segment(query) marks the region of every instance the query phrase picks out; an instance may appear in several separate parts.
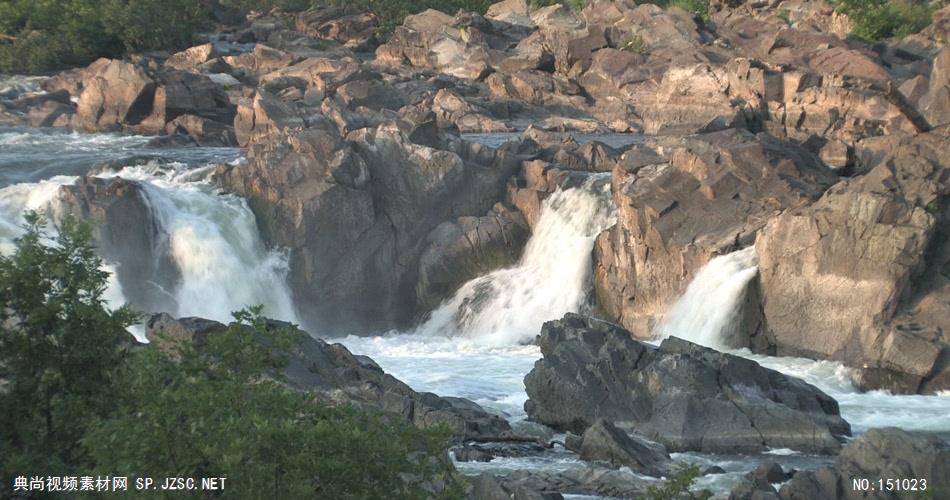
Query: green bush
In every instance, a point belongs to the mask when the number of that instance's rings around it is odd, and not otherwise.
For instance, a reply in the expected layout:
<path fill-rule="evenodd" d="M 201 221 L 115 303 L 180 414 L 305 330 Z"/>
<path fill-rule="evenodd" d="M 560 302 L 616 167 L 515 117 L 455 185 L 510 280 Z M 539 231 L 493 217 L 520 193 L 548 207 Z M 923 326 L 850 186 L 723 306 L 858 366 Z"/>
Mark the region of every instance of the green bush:
<path fill-rule="evenodd" d="M 837 5 L 837 10 L 849 16 L 854 23 L 852 34 L 861 38 L 873 41 L 882 40 L 894 37 L 902 37 L 920 31 L 931 23 L 932 16 L 934 9 L 928 2 L 919 0 L 838 0 Z"/>
<path fill-rule="evenodd" d="M 124 330 L 137 319 L 127 307 L 112 311 L 106 308 L 103 296 L 109 276 L 101 270 L 102 261 L 95 254 L 89 226 L 69 217 L 61 221 L 60 234 L 51 245 L 45 243 L 44 220 L 33 212 L 26 216 L 28 231 L 17 241 L 15 252 L 8 256 L 0 255 L 0 387 L 0 453 L 0 478 L 11 478 L 14 473 L 59 474 L 89 465 L 89 457 L 79 443 L 91 420 L 109 413 L 113 407 L 112 396 L 121 381 L 121 368 L 127 355 L 129 334 Z"/>
<path fill-rule="evenodd" d="M 97 57 L 117 57 L 128 51 L 141 51 L 161 49 L 179 49 L 189 44 L 198 30 L 208 25 L 209 16 L 206 2 L 201 0 L 10 0 L 0 3 L 0 72 L 22 72 L 33 73 L 89 63 Z"/>
<path fill-rule="evenodd" d="M 48 244 L 41 217 L 27 213 L 28 229 L 10 256 L 0 256 L 0 440 L 0 478 L 9 487 L 14 477 L 71 473 L 114 475 L 145 473 L 150 477 L 226 477 L 227 497 L 242 499 L 273 498 L 459 498 L 463 492 L 445 454 L 450 432 L 447 428 L 420 430 L 402 419 L 359 408 L 329 405 L 303 393 L 292 391 L 278 381 L 287 356 L 304 334 L 294 328 L 271 329 L 260 315 L 259 307 L 235 313 L 236 323 L 211 337 L 199 348 L 183 340 L 158 339 L 147 347 L 132 348 L 126 328 L 138 318 L 128 307 L 109 311 L 102 298 L 109 278 L 94 250 L 90 227 L 69 217 L 60 222 L 60 236 Z"/>

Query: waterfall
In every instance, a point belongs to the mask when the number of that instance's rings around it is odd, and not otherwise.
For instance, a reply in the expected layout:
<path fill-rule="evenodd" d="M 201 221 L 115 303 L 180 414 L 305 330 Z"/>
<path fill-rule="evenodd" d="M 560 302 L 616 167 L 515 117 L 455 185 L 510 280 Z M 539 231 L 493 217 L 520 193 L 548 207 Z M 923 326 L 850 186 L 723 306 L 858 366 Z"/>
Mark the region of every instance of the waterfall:
<path fill-rule="evenodd" d="M 184 164 L 150 162 L 145 165 L 126 167 L 115 172 L 99 173 L 98 177 L 118 177 L 139 182 L 149 207 L 165 238 L 166 257 L 177 267 L 179 276 L 172 286 L 161 291 L 168 297 L 164 310 L 155 310 L 147 304 L 131 304 L 146 312 L 167 312 L 176 316 L 199 316 L 224 322 L 230 321 L 232 312 L 250 305 L 263 304 L 265 314 L 276 319 L 297 321 L 289 288 L 286 283 L 287 257 L 285 252 L 267 249 L 259 236 L 255 218 L 244 200 L 236 196 L 220 194 L 209 182 L 213 167 L 192 168 Z M 26 209 L 47 212 L 54 219 L 60 214 L 59 191 L 62 186 L 76 183 L 78 176 L 57 176 L 37 182 L 20 182 L 0 189 L 0 251 L 11 252 L 14 239 L 23 233 L 22 214 Z M 122 266 L 121 262 L 106 262 L 106 269 L 113 273 L 106 296 L 110 306 L 117 307 L 129 300 L 114 272 Z"/>
<path fill-rule="evenodd" d="M 596 174 L 579 187 L 556 191 L 543 202 L 538 222 L 519 263 L 514 267 L 498 270 L 470 281 L 461 287 L 454 296 L 432 313 L 431 318 L 417 329 L 417 333 L 432 335 L 461 335 L 477 339 L 481 343 L 493 345 L 509 345 L 532 340 L 538 333 L 543 322 L 561 317 L 568 312 L 576 312 L 585 306 L 591 278 L 591 256 L 595 237 L 615 223 L 615 211 L 610 195 L 609 174 Z"/>
<path fill-rule="evenodd" d="M 683 296 L 667 311 L 657 330 L 660 339 L 675 336 L 709 347 L 720 349 L 727 347 L 727 339 L 735 332 L 747 286 L 758 272 L 756 254 L 753 246 L 737 251 L 716 257 L 709 261 L 692 280 Z"/>

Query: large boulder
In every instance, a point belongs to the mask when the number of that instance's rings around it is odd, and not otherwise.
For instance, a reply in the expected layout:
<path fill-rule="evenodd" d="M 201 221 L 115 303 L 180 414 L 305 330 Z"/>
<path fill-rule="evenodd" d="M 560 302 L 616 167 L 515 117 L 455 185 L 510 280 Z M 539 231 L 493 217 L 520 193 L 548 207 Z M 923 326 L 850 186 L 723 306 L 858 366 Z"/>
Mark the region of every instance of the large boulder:
<path fill-rule="evenodd" d="M 511 429 L 504 419 L 489 413 L 473 402 L 460 398 L 444 398 L 431 393 L 419 393 L 384 371 L 370 358 L 353 354 L 341 344 L 331 344 L 304 334 L 300 344 L 290 352 L 283 374 L 283 383 L 294 390 L 311 393 L 320 398 L 334 402 L 369 406 L 400 417 L 422 428 L 446 424 L 450 426 L 459 439 L 489 440 L 509 437 Z M 176 319 L 165 313 L 154 315 L 148 320 L 146 334 L 150 340 L 163 337 L 181 341 L 192 342 L 199 348 L 206 342 L 208 337 L 225 329 L 225 325 L 209 320 L 198 318 Z M 273 327 L 282 326 L 274 322 Z"/>
<path fill-rule="evenodd" d="M 837 185 L 813 205 L 788 211 L 770 220 L 756 240 L 766 339 L 778 354 L 838 360 L 863 369 L 865 387 L 882 387 L 902 392 L 935 391 L 950 387 L 943 354 L 948 344 L 950 296 L 947 292 L 945 267 L 950 255 L 943 241 L 948 231 L 943 201 L 950 189 L 946 180 L 946 160 L 950 155 L 946 133 L 937 131 L 916 136 L 896 136 L 864 140 L 858 149 L 861 164 L 868 170 L 865 174 Z"/>
<path fill-rule="evenodd" d="M 531 419 L 558 429 L 581 431 L 591 426 L 600 418 L 610 420 L 621 429 L 635 432 L 663 444 L 672 451 L 698 451 L 720 453 L 761 450 L 770 447 L 790 448 L 815 453 L 833 453 L 840 449 L 838 438 L 850 434 L 850 425 L 840 417 L 837 402 L 810 384 L 763 367 L 753 361 L 700 346 L 674 337 L 664 340 L 658 348 L 633 340 L 630 332 L 610 323 L 569 313 L 563 319 L 545 323 L 538 340 L 543 356 L 524 379 L 529 398 L 524 407 Z"/>
<path fill-rule="evenodd" d="M 117 60 L 113 60 L 96 64 L 96 69 L 88 77 L 83 86 L 77 106 L 77 116 L 81 127 L 89 131 L 115 130 L 124 125 L 137 125 L 151 114 L 156 87 L 155 81 L 140 67 L 134 64 Z"/>
<path fill-rule="evenodd" d="M 730 130 L 685 138 L 656 138 L 623 152 L 613 173 L 612 190 L 618 210 L 618 223 L 598 238 L 595 248 L 595 289 L 601 311 L 608 319 L 620 323 L 640 337 L 649 339 L 655 321 L 682 293 L 696 272 L 713 257 L 751 244 L 755 234 L 777 210 L 808 205 L 838 178 L 811 154 L 801 148 L 766 135 Z M 750 323 L 748 333 L 753 334 L 758 326 Z"/>

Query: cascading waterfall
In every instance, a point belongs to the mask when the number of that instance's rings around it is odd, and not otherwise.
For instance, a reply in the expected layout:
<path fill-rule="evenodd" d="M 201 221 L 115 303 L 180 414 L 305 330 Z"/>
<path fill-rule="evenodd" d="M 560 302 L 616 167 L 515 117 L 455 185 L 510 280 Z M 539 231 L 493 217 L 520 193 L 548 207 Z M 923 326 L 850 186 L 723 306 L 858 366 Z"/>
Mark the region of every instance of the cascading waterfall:
<path fill-rule="evenodd" d="M 734 333 L 747 287 L 758 271 L 754 246 L 716 257 L 709 261 L 692 280 L 683 296 L 667 311 L 657 330 L 659 339 L 674 336 L 709 347 L 718 349 L 729 348 L 727 339 Z"/>
<path fill-rule="evenodd" d="M 556 191 L 544 201 L 538 223 L 518 265 L 471 280 L 459 289 L 454 296 L 432 313 L 430 320 L 417 329 L 417 333 L 432 335 L 459 335 L 474 338 L 487 345 L 508 345 L 529 341 L 535 337 L 544 321 L 560 318 L 565 313 L 579 310 L 585 305 L 590 283 L 591 253 L 596 236 L 615 222 L 615 211 L 610 197 L 609 174 L 595 174 L 580 187 Z"/>
<path fill-rule="evenodd" d="M 262 304 L 266 315 L 281 320 L 296 321 L 291 294 L 286 284 L 287 258 L 284 252 L 268 250 L 260 239 L 254 216 L 242 198 L 218 193 L 209 181 L 214 167 L 191 168 L 183 163 L 150 161 L 143 165 L 124 167 L 114 172 L 98 173 L 98 177 L 118 177 L 139 182 L 149 206 L 167 241 L 168 256 L 178 269 L 180 277 L 174 287 L 164 290 L 172 305 L 167 312 L 176 316 L 199 316 L 225 322 L 230 321 L 232 312 L 250 305 Z M 45 212 L 55 219 L 60 214 L 58 193 L 62 186 L 76 183 L 78 176 L 59 175 L 30 183 L 26 174 L 0 190 L 0 251 L 7 253 L 13 249 L 13 240 L 23 232 L 23 212 L 30 209 Z M 0 135 L 0 141 L 18 145 L 21 150 L 10 149 L 9 158 L 0 158 L 0 166 L 17 165 L 36 150 L 48 153 L 55 137 L 62 138 L 69 148 L 85 150 L 85 144 L 98 147 L 95 155 L 80 162 L 87 171 L 91 162 L 119 160 L 129 154 L 129 144 L 136 142 L 125 136 L 92 135 L 82 136 L 36 132 L 13 131 Z M 194 148 L 184 153 L 199 164 L 208 163 L 208 158 L 233 159 L 236 151 L 211 148 Z M 114 274 L 106 295 L 111 306 L 119 306 L 128 300 Z M 122 262 L 109 262 L 106 269 L 114 271 Z M 143 304 L 132 304 L 144 309 Z"/>

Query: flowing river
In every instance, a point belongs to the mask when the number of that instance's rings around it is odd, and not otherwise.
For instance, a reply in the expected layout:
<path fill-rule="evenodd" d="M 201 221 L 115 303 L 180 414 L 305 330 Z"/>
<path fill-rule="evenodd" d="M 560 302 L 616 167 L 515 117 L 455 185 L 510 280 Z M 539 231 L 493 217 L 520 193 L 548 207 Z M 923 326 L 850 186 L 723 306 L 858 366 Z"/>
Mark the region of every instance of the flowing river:
<path fill-rule="evenodd" d="M 118 176 L 141 183 L 147 204 L 166 239 L 162 257 L 174 262 L 181 276 L 174 286 L 157 291 L 168 298 L 168 312 L 176 316 L 195 315 L 227 322 L 231 312 L 251 304 L 265 304 L 265 313 L 279 320 L 297 320 L 286 280 L 287 255 L 263 245 L 252 213 L 242 198 L 221 194 L 209 180 L 216 164 L 242 161 L 239 149 L 226 148 L 150 148 L 148 138 L 108 134 L 86 134 L 40 129 L 0 128 L 0 251 L 9 252 L 15 237 L 22 233 L 22 211 L 29 209 L 58 214 L 60 190 L 85 174 L 106 178 Z M 418 390 L 468 398 L 506 417 L 515 427 L 526 426 L 524 377 L 541 354 L 531 342 L 544 321 L 560 318 L 565 313 L 590 310 L 591 254 L 595 236 L 615 222 L 607 176 L 594 174 L 584 186 L 556 193 L 544 202 L 539 222 L 519 264 L 472 280 L 430 315 L 430 319 L 411 332 L 393 332 L 379 337 L 340 336 L 349 332 L 312 332 L 319 336 L 335 337 L 357 354 L 369 355 L 388 372 Z M 859 393 L 851 382 L 851 371 L 838 363 L 762 356 L 736 351 L 769 367 L 807 380 L 839 401 L 842 414 L 857 435 L 872 427 L 890 426 L 950 434 L 950 396 L 895 396 L 880 392 Z M 663 335 L 676 335 L 716 348 L 733 320 L 746 283 L 755 276 L 755 256 L 747 250 L 714 259 L 697 277 L 679 303 L 670 310 L 659 331 Z M 742 474 L 761 462 L 774 460 L 792 468 L 810 468 L 834 460 L 780 449 L 757 455 L 678 454 L 673 458 L 722 467 L 728 473 L 703 477 L 698 485 L 722 493 Z M 533 469 L 559 470 L 585 465 L 572 454 L 559 448 L 528 458 L 499 458 L 487 463 L 458 463 L 463 472 Z M 108 293 L 115 306 L 126 302 L 123 284 L 115 280 Z M 115 270 L 121 263 L 107 262 Z"/>

